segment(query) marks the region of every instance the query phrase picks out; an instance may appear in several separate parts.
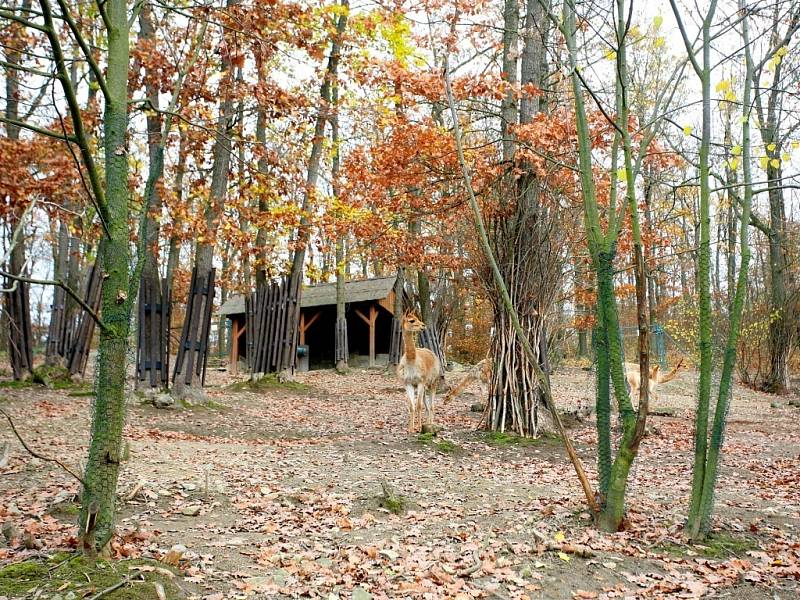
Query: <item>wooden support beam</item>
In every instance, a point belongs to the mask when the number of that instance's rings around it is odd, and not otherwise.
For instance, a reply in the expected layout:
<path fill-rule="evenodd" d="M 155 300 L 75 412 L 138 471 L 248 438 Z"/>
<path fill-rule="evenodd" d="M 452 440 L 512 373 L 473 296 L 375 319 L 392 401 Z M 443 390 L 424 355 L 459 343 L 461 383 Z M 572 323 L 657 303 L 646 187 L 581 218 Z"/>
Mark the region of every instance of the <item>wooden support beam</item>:
<path fill-rule="evenodd" d="M 305 313 L 301 312 L 300 320 L 299 337 L 299 345 L 305 345 L 305 334 L 307 330 L 321 315 L 321 311 L 317 311 L 310 319 L 306 320 Z"/>
<path fill-rule="evenodd" d="M 241 334 L 239 327 L 238 319 L 234 319 L 232 322 L 232 332 L 231 355 L 231 371 L 234 375 L 238 373 L 239 343 L 239 337 Z"/>
<path fill-rule="evenodd" d="M 373 303 L 370 306 L 370 320 L 369 325 L 370 329 L 369 348 L 369 367 L 375 367 L 375 325 L 378 312 Z"/>
<path fill-rule="evenodd" d="M 305 333 L 306 329 L 305 320 L 305 313 L 301 312 L 299 326 L 299 345 L 305 345 Z"/>
<path fill-rule="evenodd" d="M 378 311 L 374 304 L 370 304 L 369 316 L 367 316 L 357 308 L 354 309 L 355 313 L 369 326 L 369 366 L 371 367 L 375 366 L 375 327 Z"/>

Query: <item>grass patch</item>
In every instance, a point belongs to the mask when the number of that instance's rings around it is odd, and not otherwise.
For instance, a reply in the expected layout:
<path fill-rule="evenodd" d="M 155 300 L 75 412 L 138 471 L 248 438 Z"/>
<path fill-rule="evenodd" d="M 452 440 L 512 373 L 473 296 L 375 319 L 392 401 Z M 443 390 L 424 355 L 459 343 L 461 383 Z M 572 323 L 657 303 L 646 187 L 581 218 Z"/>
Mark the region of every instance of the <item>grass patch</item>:
<path fill-rule="evenodd" d="M 67 394 L 70 397 L 94 397 L 96 394 L 94 390 L 86 388 L 88 389 L 80 389 L 72 391 Z"/>
<path fill-rule="evenodd" d="M 265 375 L 256 381 L 248 380 L 231 384 L 228 388 L 233 391 L 247 391 L 261 393 L 276 390 L 289 390 L 301 392 L 309 391 L 311 386 L 295 381 L 280 381 L 277 374 L 271 373 Z"/>
<path fill-rule="evenodd" d="M 420 444 L 433 447 L 439 452 L 445 454 L 456 454 L 462 451 L 462 447 L 449 440 L 444 439 L 440 440 L 435 440 L 435 434 L 430 432 L 418 434 L 417 440 Z"/>
<path fill-rule="evenodd" d="M 93 564 L 79 554 L 70 559 L 67 553 L 59 553 L 46 560 L 31 560 L 9 565 L 0 569 L 0 595 L 19 598 L 33 594 L 43 598 L 52 598 L 57 593 L 63 597 L 70 593 L 77 598 L 92 596 L 130 577 L 130 583 L 104 595 L 103 599 L 132 600 L 150 600 L 156 597 L 154 583 L 161 583 L 168 598 L 176 599 L 183 597 L 169 573 L 175 573 L 160 562 L 141 560 L 130 560 L 114 562 L 99 560 Z M 137 565 L 153 570 L 142 571 L 132 570 Z"/>
<path fill-rule="evenodd" d="M 224 404 L 215 401 L 209 398 L 195 403 L 189 401 L 189 400 L 181 398 L 176 401 L 179 406 L 184 409 L 199 410 L 224 411 L 228 410 L 230 407 Z"/>
<path fill-rule="evenodd" d="M 499 447 L 522 446 L 531 446 L 552 445 L 561 444 L 560 439 L 557 435 L 549 433 L 541 433 L 538 438 L 523 437 L 513 433 L 505 432 L 489 431 L 483 433 L 484 441 L 488 444 Z"/>
<path fill-rule="evenodd" d="M 748 551 L 754 550 L 758 548 L 757 541 L 753 538 L 745 536 L 739 536 L 723 533 L 717 533 L 710 536 L 704 543 L 694 545 L 694 549 L 699 550 L 702 555 L 712 558 L 726 558 L 732 556 L 742 556 Z"/>
<path fill-rule="evenodd" d="M 733 556 L 738 557 L 744 556 L 749 551 L 759 549 L 757 541 L 753 538 L 741 535 L 733 535 L 725 533 L 711 534 L 703 543 L 693 544 L 681 544 L 667 543 L 656 546 L 654 550 L 678 557 L 692 556 L 688 552 L 708 558 L 719 559 L 725 559 Z"/>
<path fill-rule="evenodd" d="M 407 510 L 409 503 L 408 499 L 405 496 L 394 491 L 392 487 L 387 482 L 383 481 L 381 482 L 382 492 L 377 498 L 378 506 L 387 510 L 393 514 L 398 515 L 403 513 Z"/>
<path fill-rule="evenodd" d="M 0 382 L 0 388 L 9 389 L 23 389 L 32 387 L 37 384 L 31 381 L 26 379 L 27 380 L 9 380 Z"/>

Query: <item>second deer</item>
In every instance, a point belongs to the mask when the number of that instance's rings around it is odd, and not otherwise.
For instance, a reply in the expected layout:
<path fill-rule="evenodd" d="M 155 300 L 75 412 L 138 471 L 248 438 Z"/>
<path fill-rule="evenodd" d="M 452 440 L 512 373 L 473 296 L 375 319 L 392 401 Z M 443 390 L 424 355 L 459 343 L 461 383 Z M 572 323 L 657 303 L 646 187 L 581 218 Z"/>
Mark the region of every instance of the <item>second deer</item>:
<path fill-rule="evenodd" d="M 414 335 L 425 328 L 425 323 L 412 313 L 405 313 L 402 323 L 404 346 L 404 352 L 397 367 L 397 374 L 406 391 L 408 403 L 409 421 L 408 429 L 409 433 L 414 433 L 422 430 L 422 413 L 424 404 L 425 421 L 429 431 L 433 432 L 433 427 L 435 404 L 435 396 L 440 379 L 440 362 L 437 356 L 429 350 L 424 348 L 417 348 Z M 416 425 L 419 417 L 419 426 Z"/>

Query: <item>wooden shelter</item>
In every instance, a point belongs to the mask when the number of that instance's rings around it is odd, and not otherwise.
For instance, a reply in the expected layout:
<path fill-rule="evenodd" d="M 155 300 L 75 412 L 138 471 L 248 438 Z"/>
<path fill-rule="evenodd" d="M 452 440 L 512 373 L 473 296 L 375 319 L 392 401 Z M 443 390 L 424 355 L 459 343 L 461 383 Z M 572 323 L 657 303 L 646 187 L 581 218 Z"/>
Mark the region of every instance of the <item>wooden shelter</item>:
<path fill-rule="evenodd" d="M 357 365 L 360 359 L 371 367 L 388 361 L 388 357 L 395 298 L 394 288 L 396 276 L 345 282 L 346 315 L 350 362 Z M 300 309 L 298 329 L 298 346 L 304 351 L 307 346 L 309 368 L 329 368 L 335 365 L 336 315 L 336 283 L 328 283 L 303 288 L 300 297 Z M 240 295 L 231 297 L 224 303 L 219 312 L 231 322 L 231 364 L 234 371 L 238 368 L 238 360 L 246 358 L 248 349 L 245 298 Z"/>

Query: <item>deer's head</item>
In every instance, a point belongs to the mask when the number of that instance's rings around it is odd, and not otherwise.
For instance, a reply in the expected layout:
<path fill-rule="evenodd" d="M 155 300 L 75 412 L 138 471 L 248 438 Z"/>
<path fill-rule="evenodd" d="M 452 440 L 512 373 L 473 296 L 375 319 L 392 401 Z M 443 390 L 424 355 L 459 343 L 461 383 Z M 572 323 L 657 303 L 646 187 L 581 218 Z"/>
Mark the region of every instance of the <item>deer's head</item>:
<path fill-rule="evenodd" d="M 424 322 L 420 319 L 412 312 L 405 312 L 402 323 L 403 329 L 404 331 L 413 332 L 417 332 L 423 330 L 425 326 Z"/>

